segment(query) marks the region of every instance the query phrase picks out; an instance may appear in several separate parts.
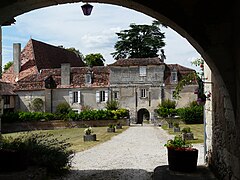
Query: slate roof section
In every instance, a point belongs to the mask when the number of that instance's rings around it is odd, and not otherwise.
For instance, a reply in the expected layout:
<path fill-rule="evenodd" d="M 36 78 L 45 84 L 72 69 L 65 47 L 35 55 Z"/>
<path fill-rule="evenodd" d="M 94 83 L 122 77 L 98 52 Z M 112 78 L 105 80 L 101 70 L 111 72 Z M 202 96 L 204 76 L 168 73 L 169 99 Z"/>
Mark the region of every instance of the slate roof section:
<path fill-rule="evenodd" d="M 5 72 L 4 72 L 2 77 L 3 81 L 10 82 L 14 83 L 17 80 L 15 79 L 20 80 L 32 74 L 36 74 L 38 73 L 43 69 L 47 69 L 60 68 L 62 63 L 70 63 L 71 67 L 81 67 L 85 66 L 83 62 L 80 57 L 79 57 L 74 53 L 59 47 L 54 46 L 32 39 L 30 39 L 24 48 L 21 53 L 21 69 L 19 74 L 18 75 L 14 74 L 13 70 L 13 66 L 12 66 Z"/>
<path fill-rule="evenodd" d="M 51 75 L 57 85 L 57 88 L 78 88 L 89 87 L 87 88 L 96 87 L 108 87 L 109 85 L 109 68 L 105 66 L 96 66 L 89 69 L 88 67 L 72 67 L 71 70 L 70 80 L 71 79 L 70 85 L 61 85 L 61 70 L 60 68 L 50 69 L 44 69 L 39 73 L 30 75 L 22 79 L 17 82 L 16 89 L 17 91 L 26 90 L 41 90 L 45 89 L 45 87 L 44 80 L 50 76 Z M 92 83 L 90 84 L 86 83 L 86 75 L 89 70 L 92 72 Z"/>
<path fill-rule="evenodd" d="M 123 67 L 130 66 L 140 66 L 155 65 L 159 65 L 164 64 L 161 60 L 160 58 L 156 57 L 154 58 L 136 58 L 122 59 L 116 60 L 113 64 L 107 65 L 110 66 L 119 66 Z"/>

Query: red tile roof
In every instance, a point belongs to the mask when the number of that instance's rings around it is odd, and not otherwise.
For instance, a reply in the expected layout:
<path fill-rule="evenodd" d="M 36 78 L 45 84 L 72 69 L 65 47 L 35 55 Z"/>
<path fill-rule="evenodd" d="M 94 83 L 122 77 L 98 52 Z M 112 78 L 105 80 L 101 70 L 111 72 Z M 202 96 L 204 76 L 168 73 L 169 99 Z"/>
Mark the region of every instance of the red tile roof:
<path fill-rule="evenodd" d="M 116 60 L 113 64 L 107 65 L 110 66 L 140 66 L 155 65 L 159 65 L 164 64 L 161 60 L 160 58 L 156 57 L 154 58 L 136 58 L 122 59 Z"/>
<path fill-rule="evenodd" d="M 70 63 L 71 67 L 80 67 L 84 66 L 84 64 L 82 60 L 74 53 L 59 47 L 53 46 L 36 40 L 30 39 L 26 45 L 21 53 L 21 69 L 19 74 L 18 75 L 14 74 L 13 69 L 13 65 L 5 72 L 4 72 L 2 77 L 3 81 L 10 82 L 15 82 L 16 78 L 19 80 L 24 78 L 31 74 L 37 74 L 40 70 L 45 69 L 60 68 L 62 63 Z"/>
<path fill-rule="evenodd" d="M 71 73 L 70 77 L 71 80 L 70 85 L 61 85 L 61 70 L 60 68 L 50 69 L 44 69 L 39 73 L 30 75 L 18 81 L 17 84 L 16 90 L 20 91 L 21 90 L 38 90 L 45 89 L 45 87 L 44 80 L 50 76 L 51 74 L 57 86 L 57 88 L 68 88 L 89 87 L 105 87 L 109 86 L 109 68 L 105 66 L 97 66 L 90 69 L 93 73 L 93 77 L 92 82 L 91 84 L 86 84 L 86 81 L 85 76 L 89 69 L 88 67 L 75 67 L 71 68 Z"/>

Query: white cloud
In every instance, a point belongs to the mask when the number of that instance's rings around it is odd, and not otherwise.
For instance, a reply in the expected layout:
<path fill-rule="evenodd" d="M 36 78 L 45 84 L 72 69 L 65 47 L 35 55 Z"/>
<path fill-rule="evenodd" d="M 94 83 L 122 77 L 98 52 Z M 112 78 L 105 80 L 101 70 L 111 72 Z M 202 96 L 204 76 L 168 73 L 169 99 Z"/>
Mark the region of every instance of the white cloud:
<path fill-rule="evenodd" d="M 8 61 L 12 57 L 11 47 L 13 42 L 21 42 L 23 47 L 31 37 L 44 42 L 55 45 L 62 45 L 65 47 L 74 47 L 80 50 L 85 55 L 91 53 L 102 53 L 107 63 L 112 63 L 113 59 L 110 53 L 114 52 L 114 45 L 118 39 L 116 33 L 124 29 L 128 29 L 131 23 L 140 24 L 150 24 L 154 19 L 139 12 L 118 6 L 104 4 L 92 3 L 94 6 L 91 16 L 86 17 L 82 13 L 81 7 L 82 3 L 72 3 L 74 4 L 69 4 L 54 6 L 33 11 L 24 14 L 16 18 L 16 24 L 7 28 L 4 27 L 3 36 L 3 56 L 4 62 Z M 166 32 L 166 44 L 165 51 L 167 58 L 166 63 L 178 63 L 188 67 L 194 68 L 191 64 L 192 59 L 198 58 L 199 55 L 196 51 L 187 41 L 174 31 L 169 28 L 162 28 L 162 30 Z"/>

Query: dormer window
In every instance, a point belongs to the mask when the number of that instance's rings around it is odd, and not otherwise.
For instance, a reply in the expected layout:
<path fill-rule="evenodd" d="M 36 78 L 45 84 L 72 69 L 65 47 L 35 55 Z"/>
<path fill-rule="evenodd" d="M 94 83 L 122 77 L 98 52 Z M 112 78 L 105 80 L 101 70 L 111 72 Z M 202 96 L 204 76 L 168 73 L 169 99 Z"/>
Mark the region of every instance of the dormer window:
<path fill-rule="evenodd" d="M 175 67 L 171 73 L 171 82 L 177 82 L 178 80 L 177 73 L 177 69 L 176 71 Z"/>
<path fill-rule="evenodd" d="M 92 73 L 89 69 L 86 74 L 85 79 L 87 84 L 91 84 L 92 82 Z"/>
<path fill-rule="evenodd" d="M 86 74 L 86 83 L 91 84 L 92 81 L 91 74 Z"/>

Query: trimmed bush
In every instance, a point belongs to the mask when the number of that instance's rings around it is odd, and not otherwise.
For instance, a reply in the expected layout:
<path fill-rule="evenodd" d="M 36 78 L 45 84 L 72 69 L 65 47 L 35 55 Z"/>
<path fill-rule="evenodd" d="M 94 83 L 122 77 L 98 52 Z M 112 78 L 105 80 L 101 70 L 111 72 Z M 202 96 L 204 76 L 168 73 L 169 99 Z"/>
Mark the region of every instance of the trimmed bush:
<path fill-rule="evenodd" d="M 203 122 L 203 106 L 199 105 L 194 105 L 194 103 L 191 103 L 189 107 L 181 108 L 178 109 L 177 112 L 181 119 L 187 124 L 202 124 Z"/>
<path fill-rule="evenodd" d="M 158 106 L 158 107 L 157 111 L 158 115 L 164 118 L 169 117 L 171 117 L 175 115 L 176 113 L 176 102 L 174 101 L 172 101 L 168 99 L 164 101 Z"/>

